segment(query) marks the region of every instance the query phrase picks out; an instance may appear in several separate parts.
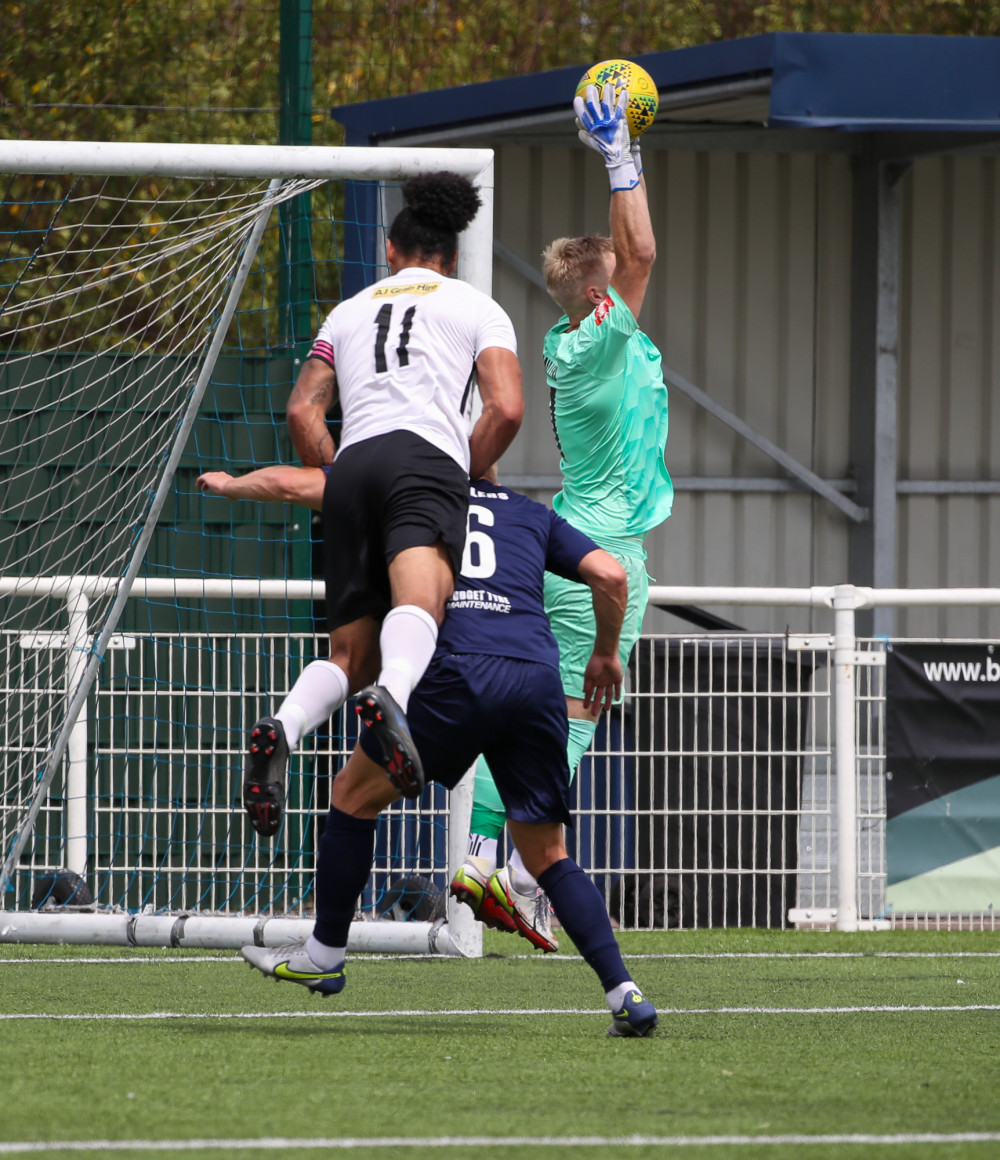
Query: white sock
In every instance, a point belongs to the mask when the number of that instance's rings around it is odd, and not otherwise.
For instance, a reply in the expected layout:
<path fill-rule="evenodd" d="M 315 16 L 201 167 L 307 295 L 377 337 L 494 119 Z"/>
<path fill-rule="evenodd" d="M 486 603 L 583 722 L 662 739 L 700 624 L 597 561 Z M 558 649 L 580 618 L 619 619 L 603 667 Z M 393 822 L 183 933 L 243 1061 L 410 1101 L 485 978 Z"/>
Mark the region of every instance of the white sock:
<path fill-rule="evenodd" d="M 382 666 L 377 683 L 386 688 L 403 711 L 407 709 L 409 697 L 432 658 L 437 643 L 438 627 L 433 617 L 423 609 L 415 605 L 400 605 L 390 610 L 384 619 L 380 635 Z"/>
<path fill-rule="evenodd" d="M 641 991 L 633 981 L 629 980 L 620 984 L 612 990 L 606 993 L 606 998 L 609 1008 L 613 1013 L 620 1010 L 626 999 L 626 997 L 632 994 L 637 994 L 641 996 Z"/>
<path fill-rule="evenodd" d="M 348 678 L 342 669 L 331 661 L 317 660 L 307 665 L 274 715 L 283 726 L 290 751 L 294 750 L 302 737 L 330 718 L 347 700 L 349 689 Z"/>
<path fill-rule="evenodd" d="M 494 873 L 497 867 L 497 855 L 498 839 L 492 839 L 480 834 L 470 832 L 468 841 L 467 858 L 472 861 L 484 876 L 488 878 Z"/>
<path fill-rule="evenodd" d="M 346 955 L 346 947 L 330 947 L 316 939 L 314 935 L 309 935 L 305 945 L 305 949 L 310 959 L 317 968 L 324 971 L 331 970 L 345 961 Z"/>
<path fill-rule="evenodd" d="M 537 881 L 525 868 L 518 850 L 514 848 L 508 861 L 508 872 L 511 883 L 517 892 L 524 895 L 532 895 L 538 892 L 539 887 Z"/>

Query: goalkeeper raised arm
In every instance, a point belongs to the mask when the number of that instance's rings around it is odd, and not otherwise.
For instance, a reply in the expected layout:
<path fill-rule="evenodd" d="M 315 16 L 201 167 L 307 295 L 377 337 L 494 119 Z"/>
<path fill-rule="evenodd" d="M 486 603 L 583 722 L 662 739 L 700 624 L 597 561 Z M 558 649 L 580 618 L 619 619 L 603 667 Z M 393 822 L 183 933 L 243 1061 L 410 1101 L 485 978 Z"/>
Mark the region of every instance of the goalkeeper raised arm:
<path fill-rule="evenodd" d="M 592 87 L 574 102 L 581 141 L 603 159 L 610 185 L 610 235 L 555 239 L 545 250 L 543 269 L 549 293 L 565 313 L 545 337 L 543 349 L 554 433 L 561 455 L 562 487 L 554 499 L 555 511 L 617 558 L 628 575 L 628 600 L 619 653 L 624 668 L 640 630 L 649 595 L 644 541 L 649 531 L 669 517 L 674 491 L 663 459 L 668 429 L 667 391 L 662 377 L 660 353 L 637 323 L 655 259 L 655 246 L 638 139 L 631 142 L 625 112 L 628 95 L 607 84 L 601 92 Z M 452 891 L 483 917 L 481 899 L 500 891 L 535 930 L 534 945 L 553 950 L 557 945 L 535 883 L 515 851 L 508 865 L 495 873 L 497 842 L 503 827 L 503 807 L 484 762 L 479 763 L 468 858 L 453 880 Z M 572 776 L 593 738 L 597 716 L 583 701 L 584 673 L 594 637 L 594 618 L 584 590 L 549 574 L 545 586 L 545 607 L 559 644 L 561 677 L 570 719 L 568 762 Z"/>

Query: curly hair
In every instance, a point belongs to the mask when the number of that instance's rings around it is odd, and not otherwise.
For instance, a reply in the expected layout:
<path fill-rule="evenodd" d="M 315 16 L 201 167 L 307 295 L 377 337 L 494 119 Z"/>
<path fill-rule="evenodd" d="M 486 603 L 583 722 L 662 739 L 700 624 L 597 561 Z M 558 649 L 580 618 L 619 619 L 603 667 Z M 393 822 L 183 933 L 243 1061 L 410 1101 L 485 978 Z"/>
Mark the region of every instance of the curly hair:
<path fill-rule="evenodd" d="M 601 280 L 604 275 L 606 257 L 615 253 L 612 238 L 596 235 L 580 237 L 555 239 L 543 252 L 543 273 L 548 291 L 557 304 L 565 310 L 582 295 L 588 283 L 595 279 Z"/>
<path fill-rule="evenodd" d="M 402 192 L 406 205 L 393 221 L 387 236 L 403 255 L 423 256 L 440 255 L 447 263 L 453 260 L 457 250 L 457 235 L 465 229 L 474 218 L 481 204 L 481 196 L 469 180 L 453 172 L 442 171 L 412 177 L 403 185 Z"/>

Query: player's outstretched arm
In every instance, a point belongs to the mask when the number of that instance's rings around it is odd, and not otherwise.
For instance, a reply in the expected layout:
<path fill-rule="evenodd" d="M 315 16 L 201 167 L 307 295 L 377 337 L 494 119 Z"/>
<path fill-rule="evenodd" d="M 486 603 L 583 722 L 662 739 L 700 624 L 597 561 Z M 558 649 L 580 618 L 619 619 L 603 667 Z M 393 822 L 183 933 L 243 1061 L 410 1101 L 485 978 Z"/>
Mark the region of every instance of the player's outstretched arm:
<path fill-rule="evenodd" d="M 623 89 L 615 99 L 614 85 L 606 84 L 600 95 L 594 86 L 589 86 L 584 95 L 574 99 L 581 141 L 602 156 L 608 173 L 611 188 L 610 231 L 615 249 L 615 268 L 611 284 L 637 318 L 642 307 L 656 253 L 638 141 L 631 142 L 626 113 L 628 93 Z"/>
<path fill-rule="evenodd" d="M 260 502 L 280 502 L 298 504 L 318 511 L 322 510 L 322 500 L 326 477 L 321 468 L 302 468 L 290 466 L 273 466 L 260 469 L 235 477 L 225 472 L 207 472 L 198 477 L 196 484 L 203 492 L 233 500 L 245 499 Z"/>
<path fill-rule="evenodd" d="M 337 399 L 336 375 L 332 366 L 318 358 L 307 358 L 300 371 L 286 408 L 286 416 L 290 437 L 302 464 L 308 467 L 320 467 L 332 464 L 337 449 L 326 423 L 326 415 Z"/>
<path fill-rule="evenodd" d="M 524 410 L 521 367 L 516 354 L 504 347 L 489 347 L 482 352 L 476 362 L 476 371 L 483 410 L 470 436 L 470 479 L 480 479 L 500 458 L 519 430 Z"/>
<path fill-rule="evenodd" d="M 591 589 L 596 625 L 596 634 L 593 652 L 584 674 L 584 706 L 596 715 L 603 708 L 607 708 L 620 697 L 623 677 L 618 651 L 620 634 L 627 603 L 627 579 L 623 568 L 608 552 L 598 549 L 583 557 L 579 565 L 580 577 Z"/>
<path fill-rule="evenodd" d="M 624 194 L 616 194 L 611 197 L 610 218 L 610 234 L 615 248 L 615 267 L 610 283 L 629 307 L 634 317 L 638 318 L 648 286 L 656 256 L 656 247 L 644 184 Z"/>

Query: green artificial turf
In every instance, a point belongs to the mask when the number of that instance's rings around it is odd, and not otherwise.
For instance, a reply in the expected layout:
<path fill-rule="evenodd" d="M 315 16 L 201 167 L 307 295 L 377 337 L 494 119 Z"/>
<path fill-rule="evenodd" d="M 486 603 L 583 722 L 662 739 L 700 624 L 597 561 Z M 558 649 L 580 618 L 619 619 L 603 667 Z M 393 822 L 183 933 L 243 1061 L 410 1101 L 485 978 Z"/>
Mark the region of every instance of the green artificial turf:
<path fill-rule="evenodd" d="M 901 932 L 848 935 L 811 932 L 715 931 L 626 933 L 619 937 L 634 977 L 661 1011 L 660 1033 L 650 1040 L 607 1040 L 609 1016 L 595 978 L 579 958 L 533 954 L 522 939 L 490 933 L 482 960 L 354 957 L 344 993 L 324 1000 L 293 984 L 278 985 L 247 968 L 235 953 L 0 945 L 0 1015 L 89 1016 L 82 1019 L 0 1019 L 5 1076 L 0 1084 L 0 1156 L 7 1142 L 112 1140 L 445 1138 L 464 1142 L 422 1147 L 351 1147 L 351 1154 L 384 1157 L 580 1157 L 690 1155 L 705 1160 L 743 1156 L 789 1160 L 887 1155 L 915 1160 L 1000 1155 L 1000 1143 L 671 1145 L 497 1144 L 499 1138 L 671 1137 L 1000 1132 L 995 1090 L 1000 1054 L 1000 1010 L 918 1011 L 916 1007 L 1000 1006 L 1000 938 L 992 934 Z M 234 1146 L 226 1150 L 185 1150 L 184 1156 L 274 1156 L 276 1152 Z M 280 1155 L 315 1158 L 321 1150 L 287 1147 Z M 837 1007 L 904 1007 L 912 1010 L 834 1012 Z M 154 1013 L 157 1019 L 99 1018 Z"/>

